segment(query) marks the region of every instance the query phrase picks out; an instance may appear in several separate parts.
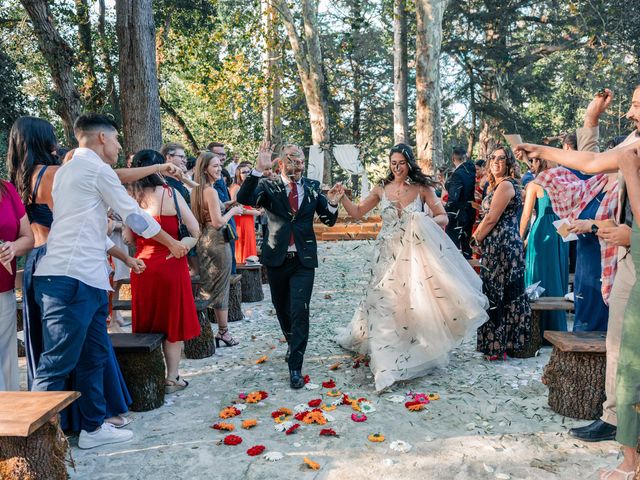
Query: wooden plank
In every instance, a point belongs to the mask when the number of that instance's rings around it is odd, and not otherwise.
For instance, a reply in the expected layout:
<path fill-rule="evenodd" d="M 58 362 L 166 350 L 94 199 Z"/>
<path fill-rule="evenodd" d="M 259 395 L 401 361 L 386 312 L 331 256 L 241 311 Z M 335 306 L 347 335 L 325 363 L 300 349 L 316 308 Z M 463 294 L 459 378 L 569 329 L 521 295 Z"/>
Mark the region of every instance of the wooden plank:
<path fill-rule="evenodd" d="M 110 336 L 114 349 L 119 352 L 125 352 L 129 353 L 138 352 L 151 352 L 160 346 L 165 336 L 159 333 L 140 334 L 128 333 L 111 333 Z"/>
<path fill-rule="evenodd" d="M 79 392 L 72 391 L 52 392 L 37 392 L 21 391 L 19 392 L 0 392 L 0 436 L 10 436 L 27 437 L 34 432 L 80 396 Z"/>
<path fill-rule="evenodd" d="M 544 331 L 544 338 L 546 339 L 562 352 L 593 353 L 606 354 L 606 332 L 574 332 Z"/>
<path fill-rule="evenodd" d="M 545 311 L 558 310 L 570 311 L 574 310 L 574 303 L 566 300 L 562 297 L 542 297 L 537 300 L 530 302 L 532 310 L 541 310 Z"/>

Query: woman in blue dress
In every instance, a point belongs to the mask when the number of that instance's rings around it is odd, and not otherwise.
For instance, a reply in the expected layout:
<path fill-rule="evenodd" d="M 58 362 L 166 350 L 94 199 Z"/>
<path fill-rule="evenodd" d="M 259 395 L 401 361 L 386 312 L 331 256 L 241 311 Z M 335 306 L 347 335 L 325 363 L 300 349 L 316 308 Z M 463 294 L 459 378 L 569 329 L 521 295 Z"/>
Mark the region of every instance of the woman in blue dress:
<path fill-rule="evenodd" d="M 520 234 L 523 239 L 530 225 L 530 229 L 525 244 L 526 251 L 525 260 L 525 283 L 527 287 L 537 282 L 546 290 L 541 296 L 550 297 L 562 297 L 567 293 L 568 285 L 568 245 L 557 232 L 553 224 L 559 218 L 553 211 L 550 198 L 544 188 L 533 181 L 527 184 L 523 213 L 520 224 Z M 566 313 L 562 311 L 542 312 L 540 330 L 541 336 L 545 330 L 567 331 Z M 533 158 L 531 161 L 533 173 L 537 175 L 542 172 L 551 168 L 550 164 L 543 159 Z M 531 223 L 532 214 L 536 212 L 535 220 Z"/>

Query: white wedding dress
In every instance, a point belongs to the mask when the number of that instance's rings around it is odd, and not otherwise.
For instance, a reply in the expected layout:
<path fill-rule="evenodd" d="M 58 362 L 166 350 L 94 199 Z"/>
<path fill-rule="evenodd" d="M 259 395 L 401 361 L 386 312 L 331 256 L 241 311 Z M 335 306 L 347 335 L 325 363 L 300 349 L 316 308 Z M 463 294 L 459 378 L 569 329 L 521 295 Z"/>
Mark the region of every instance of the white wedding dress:
<path fill-rule="evenodd" d="M 440 226 L 422 210 L 422 203 L 419 196 L 401 211 L 383 195 L 379 205 L 382 218 L 382 227 L 375 243 L 370 284 L 348 327 L 339 329 L 336 340 L 344 348 L 370 356 L 370 367 L 374 375 L 376 390 L 380 391 L 398 381 L 410 379 L 424 375 L 433 367 L 445 365 L 448 360 L 448 353 L 487 320 L 488 299 L 482 294 L 482 281 Z"/>

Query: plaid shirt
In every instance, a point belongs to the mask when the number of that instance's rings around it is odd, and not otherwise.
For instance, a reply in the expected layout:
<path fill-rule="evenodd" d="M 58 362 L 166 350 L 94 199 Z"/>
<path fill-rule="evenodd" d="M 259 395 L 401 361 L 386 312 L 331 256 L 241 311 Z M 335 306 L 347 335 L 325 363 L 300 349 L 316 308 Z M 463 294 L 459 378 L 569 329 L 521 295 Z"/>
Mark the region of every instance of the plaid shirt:
<path fill-rule="evenodd" d="M 605 188 L 608 182 L 608 176 L 604 174 L 595 175 L 584 181 L 580 179 L 569 170 L 563 167 L 546 170 L 535 178 L 534 182 L 546 190 L 551 200 L 553 210 L 561 218 L 566 218 L 570 221 L 576 220 L 585 207 Z M 617 257 L 618 247 L 600 238 L 601 264 L 602 273 L 601 282 L 601 290 L 604 302 L 608 305 L 608 300 L 617 268 Z M 616 182 L 613 188 L 606 192 L 601 201 L 595 216 L 595 220 L 615 219 L 618 205 L 618 183 Z"/>

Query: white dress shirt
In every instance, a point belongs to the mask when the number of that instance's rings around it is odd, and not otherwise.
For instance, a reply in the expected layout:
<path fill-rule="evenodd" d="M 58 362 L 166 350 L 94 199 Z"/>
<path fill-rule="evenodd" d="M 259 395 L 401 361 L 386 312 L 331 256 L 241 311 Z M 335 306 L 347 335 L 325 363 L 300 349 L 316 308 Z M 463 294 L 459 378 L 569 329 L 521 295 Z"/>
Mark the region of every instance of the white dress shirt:
<path fill-rule="evenodd" d="M 39 276 L 68 276 L 98 289 L 111 290 L 109 279 L 109 269 L 106 252 L 115 245 L 107 236 L 108 221 L 107 211 L 110 206 L 133 231 L 146 238 L 154 237 L 161 229 L 159 224 L 147 213 L 140 208 L 134 199 L 130 197 L 113 169 L 108 165 L 92 150 L 85 148 L 76 148 L 71 160 L 58 169 L 54 178 L 52 194 L 53 200 L 53 221 L 47 243 L 47 253 L 38 266 L 34 275 Z"/>

